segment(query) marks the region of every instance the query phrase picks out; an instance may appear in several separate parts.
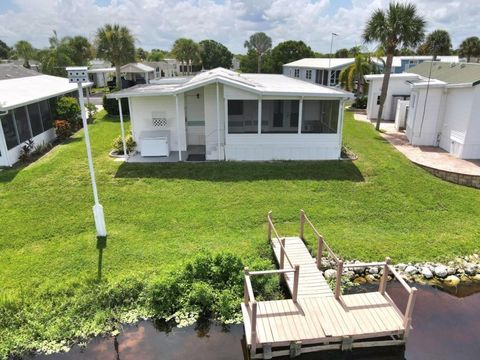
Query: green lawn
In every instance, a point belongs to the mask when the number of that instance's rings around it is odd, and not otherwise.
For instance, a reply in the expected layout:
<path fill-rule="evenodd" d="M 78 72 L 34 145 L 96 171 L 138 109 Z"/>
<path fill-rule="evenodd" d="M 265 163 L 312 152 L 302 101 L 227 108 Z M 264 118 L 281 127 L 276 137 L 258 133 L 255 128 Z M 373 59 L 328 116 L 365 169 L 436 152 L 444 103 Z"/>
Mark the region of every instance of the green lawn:
<path fill-rule="evenodd" d="M 295 234 L 298 230 L 298 210 L 303 208 L 336 252 L 346 259 L 380 260 L 389 254 L 395 262 L 449 259 L 456 255 L 469 254 L 478 248 L 480 207 L 480 191 L 441 181 L 410 163 L 387 143 L 367 124 L 352 120 L 351 113 L 346 113 L 345 142 L 360 158 L 356 161 L 249 163 L 159 164 L 123 164 L 108 158 L 108 152 L 112 139 L 120 133 L 119 122 L 103 117 L 90 128 L 101 203 L 104 205 L 109 238 L 103 256 L 103 275 L 110 279 L 133 272 L 164 272 L 175 267 L 204 248 L 215 250 L 227 249 L 245 258 L 248 254 L 268 253 L 265 214 L 271 209 L 280 234 Z M 98 254 L 91 211 L 92 197 L 82 132 L 70 142 L 57 147 L 43 158 L 24 168 L 0 171 L 0 205 L 1 223 L 0 248 L 0 274 L 3 292 L 96 274 Z"/>
<path fill-rule="evenodd" d="M 119 122 L 102 116 L 90 127 L 100 198 L 105 210 L 109 234 L 102 260 L 102 281 L 97 278 L 99 258 L 91 209 L 92 197 L 82 132 L 76 135 L 70 142 L 57 147 L 41 159 L 28 166 L 0 171 L 0 360 L 32 350 L 54 351 L 118 327 L 119 322 L 131 321 L 143 316 L 169 316 L 180 311 L 190 311 L 194 299 L 206 299 L 217 315 L 234 318 L 242 298 L 241 269 L 242 261 L 227 254 L 205 272 L 206 257 L 196 257 L 204 248 L 216 252 L 226 250 L 242 258 L 244 264 L 263 268 L 270 263 L 270 251 L 266 238 L 266 213 L 272 209 L 279 232 L 284 235 L 295 234 L 298 230 L 299 209 L 303 208 L 337 253 L 345 259 L 381 260 L 388 255 L 396 262 L 450 259 L 457 255 L 469 254 L 478 249 L 480 206 L 480 191 L 441 181 L 411 164 L 378 135 L 369 124 L 353 121 L 351 113 L 346 113 L 345 142 L 359 157 L 358 161 L 176 164 L 123 164 L 108 157 L 111 142 L 120 132 Z M 253 284 L 261 295 L 278 294 L 278 283 Z M 234 280 L 219 280 L 218 274 L 226 268 Z M 184 263 L 195 257 L 198 267 L 185 267 Z M 182 269 L 195 273 L 186 280 Z"/>

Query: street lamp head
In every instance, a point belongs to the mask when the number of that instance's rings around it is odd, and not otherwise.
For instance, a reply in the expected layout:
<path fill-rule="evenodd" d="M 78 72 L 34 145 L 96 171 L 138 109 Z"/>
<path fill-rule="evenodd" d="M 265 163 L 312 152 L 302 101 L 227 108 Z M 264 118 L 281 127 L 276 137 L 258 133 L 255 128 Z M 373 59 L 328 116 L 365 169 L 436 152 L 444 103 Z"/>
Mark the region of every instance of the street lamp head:
<path fill-rule="evenodd" d="M 88 68 L 86 67 L 67 67 L 66 70 L 68 74 L 68 78 L 70 83 L 84 83 L 89 81 L 88 76 Z"/>

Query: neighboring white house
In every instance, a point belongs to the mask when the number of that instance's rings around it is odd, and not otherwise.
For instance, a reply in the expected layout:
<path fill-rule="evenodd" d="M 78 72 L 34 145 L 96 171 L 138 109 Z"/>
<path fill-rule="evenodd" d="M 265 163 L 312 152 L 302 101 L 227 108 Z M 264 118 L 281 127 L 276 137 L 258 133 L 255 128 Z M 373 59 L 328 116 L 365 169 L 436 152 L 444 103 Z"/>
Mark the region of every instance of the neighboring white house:
<path fill-rule="evenodd" d="M 289 63 L 283 65 L 283 74 L 292 77 L 313 83 L 329 86 L 338 86 L 340 72 L 355 62 L 355 58 L 306 58 Z M 392 64 L 392 73 L 401 73 L 412 67 L 417 65 L 425 61 L 432 60 L 434 56 L 394 56 Z M 459 56 L 438 56 L 438 61 L 459 63 Z M 372 58 L 372 62 L 378 66 L 379 70 L 383 69 L 386 57 L 381 58 Z"/>
<path fill-rule="evenodd" d="M 131 63 L 121 66 L 120 71 L 124 76 L 127 81 L 135 82 L 133 83 L 137 84 L 148 84 L 150 80 L 155 78 L 155 68 L 141 63 Z"/>
<path fill-rule="evenodd" d="M 154 69 L 154 77 L 155 79 L 167 77 L 172 77 L 177 76 L 176 68 L 177 70 L 176 60 L 175 62 L 163 60 L 159 61 L 144 61 L 142 64 L 150 67 Z"/>
<path fill-rule="evenodd" d="M 289 63 L 283 65 L 283 74 L 287 76 L 314 83 L 327 86 L 337 86 L 339 82 L 339 75 L 341 71 L 356 61 L 354 58 L 305 58 Z"/>
<path fill-rule="evenodd" d="M 107 86 L 107 82 L 111 76 L 115 73 L 115 69 L 112 65 L 111 62 L 100 59 L 94 59 L 90 61 L 88 69 L 89 79 L 93 82 L 93 86 L 98 88 Z"/>
<path fill-rule="evenodd" d="M 50 104 L 51 100 L 59 96 L 70 93 L 75 93 L 77 88 L 76 84 L 70 84 L 67 78 L 44 75 L 17 65 L 9 64 L 0 64 L 0 166 L 11 166 L 18 161 L 22 145 L 29 139 L 33 139 L 35 145 L 51 142 L 55 139 L 52 111 Z"/>
<path fill-rule="evenodd" d="M 409 70 L 409 74 L 392 74 L 385 109 L 387 115 L 396 112 L 393 106 L 396 100 L 395 94 L 409 95 L 408 109 L 405 122 L 406 135 L 412 145 L 419 145 L 438 146 L 449 152 L 456 157 L 466 159 L 480 159 L 480 64 L 466 63 L 425 62 Z M 379 108 L 376 104 L 383 75 L 368 75 L 364 77 L 370 82 L 367 114 L 370 119 L 374 119 Z M 402 103 L 397 109 L 402 112 Z M 390 86 L 398 91 L 390 90 Z M 389 115 L 388 119 L 394 120 Z"/>
<path fill-rule="evenodd" d="M 141 154 L 151 156 L 169 155 L 174 150 L 176 158 L 183 161 L 192 147 L 203 149 L 206 160 L 304 160 L 339 159 L 341 150 L 344 101 L 354 95 L 344 91 L 310 84 L 281 75 L 261 74 L 240 74 L 220 67 L 197 75 L 191 78 L 177 78 L 160 80 L 154 84 L 140 85 L 110 94 L 109 98 L 128 98 L 129 103 L 132 133 Z"/>

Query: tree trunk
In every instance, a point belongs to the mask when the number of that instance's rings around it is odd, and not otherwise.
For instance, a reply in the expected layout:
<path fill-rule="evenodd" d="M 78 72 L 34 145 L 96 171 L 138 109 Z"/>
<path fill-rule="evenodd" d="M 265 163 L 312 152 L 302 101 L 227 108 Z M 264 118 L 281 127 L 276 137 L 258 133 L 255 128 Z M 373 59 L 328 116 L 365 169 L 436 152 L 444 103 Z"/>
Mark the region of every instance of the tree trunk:
<path fill-rule="evenodd" d="M 386 99 L 391 71 L 393 59 L 393 51 L 387 53 L 387 57 L 385 66 L 384 71 L 384 75 L 382 85 L 380 98 L 380 102 L 377 119 L 376 126 L 376 130 L 380 130 L 380 125 L 383 113 L 384 104 Z"/>
<path fill-rule="evenodd" d="M 260 73 L 261 71 L 261 55 L 262 54 L 258 53 L 258 58 L 257 69 L 257 73 Z"/>
<path fill-rule="evenodd" d="M 122 86 L 121 77 L 120 68 L 120 64 L 119 66 L 117 62 L 115 65 L 116 81 L 116 88 L 119 90 L 121 90 Z"/>

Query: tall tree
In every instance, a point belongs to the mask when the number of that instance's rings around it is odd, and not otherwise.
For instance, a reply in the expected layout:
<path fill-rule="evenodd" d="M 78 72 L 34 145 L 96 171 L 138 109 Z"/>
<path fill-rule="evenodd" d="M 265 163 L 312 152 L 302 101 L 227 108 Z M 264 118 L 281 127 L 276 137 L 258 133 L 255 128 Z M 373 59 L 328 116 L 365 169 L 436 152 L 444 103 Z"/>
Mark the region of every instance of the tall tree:
<path fill-rule="evenodd" d="M 335 58 L 348 58 L 350 54 L 349 55 L 349 50 L 345 48 L 343 48 L 338 50 L 337 50 L 334 55 Z"/>
<path fill-rule="evenodd" d="M 450 55 L 452 50 L 452 46 L 451 39 L 449 33 L 445 30 L 438 29 L 427 35 L 425 42 L 418 47 L 417 52 L 420 55 L 433 55 L 433 60 L 435 61 L 438 55 Z"/>
<path fill-rule="evenodd" d="M 105 26 L 97 30 L 96 39 L 97 56 L 106 60 L 108 60 L 114 64 L 116 71 L 116 85 L 117 89 L 121 89 L 121 80 L 120 67 L 134 60 L 135 58 L 135 38 L 127 27 L 116 24 L 112 25 L 107 23 Z"/>
<path fill-rule="evenodd" d="M 29 59 L 30 61 L 34 55 L 35 52 L 33 47 L 29 42 L 24 40 L 21 40 L 16 43 L 14 47 L 18 57 L 22 58 L 24 62 L 23 66 L 27 68 L 31 68 L 30 67 Z"/>
<path fill-rule="evenodd" d="M 165 50 L 157 49 L 153 49 L 148 53 L 147 60 L 150 61 L 160 61 L 165 59 L 169 52 Z"/>
<path fill-rule="evenodd" d="M 474 36 L 464 39 L 460 45 L 459 52 L 460 56 L 465 57 L 466 57 L 468 63 L 469 61 L 470 63 L 471 57 L 476 57 L 478 63 L 478 59 L 480 56 L 480 41 L 479 37 L 475 36 Z"/>
<path fill-rule="evenodd" d="M 351 57 L 355 57 L 363 52 L 361 46 L 354 46 L 348 50 L 348 56 Z"/>
<path fill-rule="evenodd" d="M 305 58 L 310 58 L 315 57 L 315 53 L 313 52 L 311 48 L 302 41 L 296 41 L 291 40 L 282 42 L 273 48 L 265 62 L 268 63 L 268 72 L 278 73 L 282 73 L 283 65 L 290 62 Z"/>
<path fill-rule="evenodd" d="M 1 40 L 0 41 L 0 59 L 6 59 L 9 57 L 11 49 L 10 48 L 6 43 Z"/>
<path fill-rule="evenodd" d="M 365 82 L 364 75 L 375 73 L 377 72 L 378 68 L 376 64 L 372 62 L 371 58 L 369 56 L 358 54 L 355 58 L 355 62 L 346 68 L 342 70 L 339 76 L 340 84 L 345 90 L 350 91 L 356 90 L 355 91 L 357 97 L 364 95 L 365 86 Z"/>
<path fill-rule="evenodd" d="M 67 41 L 67 45 L 70 59 L 71 59 L 73 64 L 77 65 L 82 66 L 88 65 L 89 61 L 93 59 L 95 55 L 94 48 L 87 38 L 82 36 L 76 36 L 71 38 Z"/>
<path fill-rule="evenodd" d="M 135 57 L 137 62 L 141 62 L 147 60 L 147 59 L 149 55 L 148 51 L 146 51 L 142 48 L 137 48 L 135 52 Z"/>
<path fill-rule="evenodd" d="M 179 38 L 174 42 L 173 47 L 171 51 L 176 60 L 182 62 L 186 65 L 187 69 L 187 75 L 191 72 L 193 64 L 198 64 L 200 61 L 200 48 L 198 44 L 191 39 L 183 38 Z"/>
<path fill-rule="evenodd" d="M 50 48 L 41 50 L 38 54 L 38 58 L 42 65 L 42 72 L 46 74 L 57 76 L 66 76 L 65 68 L 72 65 L 76 65 L 72 60 L 70 56 L 70 51 L 69 44 L 72 38 L 68 37 L 60 39 L 55 31 L 53 31 L 53 35 L 49 39 Z"/>
<path fill-rule="evenodd" d="M 260 73 L 261 71 L 262 56 L 268 51 L 272 48 L 272 39 L 263 32 L 257 32 L 250 36 L 249 40 L 245 41 L 244 46 L 249 51 L 255 51 L 257 58 L 257 72 Z"/>
<path fill-rule="evenodd" d="M 423 40 L 424 36 L 425 21 L 423 17 L 418 14 L 416 7 L 413 3 L 402 3 L 392 2 L 386 11 L 382 9 L 378 9 L 374 11 L 367 23 L 363 33 L 363 38 L 366 43 L 379 42 L 385 50 L 386 56 L 386 63 L 384 69 L 384 76 L 381 90 L 379 111 L 377 116 L 376 129 L 379 130 L 391 73 L 393 57 L 397 48 L 408 47 L 415 47 Z"/>
<path fill-rule="evenodd" d="M 199 43 L 200 49 L 200 56 L 203 68 L 206 69 L 212 69 L 217 67 L 230 68 L 232 67 L 232 63 L 233 55 L 224 45 L 213 40 L 204 40 Z"/>

